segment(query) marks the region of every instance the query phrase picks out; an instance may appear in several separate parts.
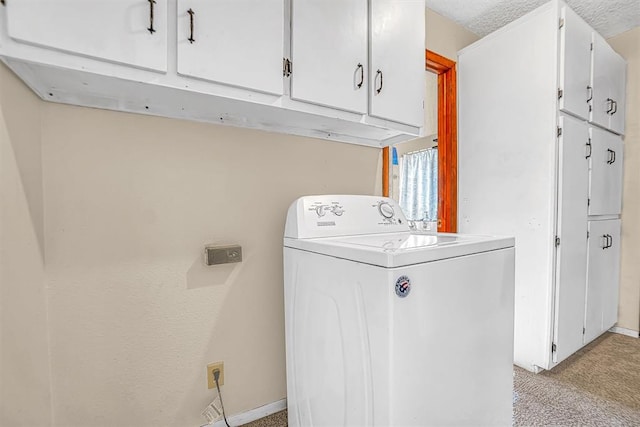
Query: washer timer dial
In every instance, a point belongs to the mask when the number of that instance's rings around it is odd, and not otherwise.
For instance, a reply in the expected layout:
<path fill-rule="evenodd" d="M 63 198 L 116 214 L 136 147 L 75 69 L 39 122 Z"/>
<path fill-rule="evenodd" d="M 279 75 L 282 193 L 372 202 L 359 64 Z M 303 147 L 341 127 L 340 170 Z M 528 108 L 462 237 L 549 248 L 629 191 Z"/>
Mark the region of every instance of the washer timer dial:
<path fill-rule="evenodd" d="M 384 218 L 389 219 L 393 218 L 395 214 L 393 207 L 387 202 L 380 202 L 378 206 L 379 213 L 384 217 Z"/>

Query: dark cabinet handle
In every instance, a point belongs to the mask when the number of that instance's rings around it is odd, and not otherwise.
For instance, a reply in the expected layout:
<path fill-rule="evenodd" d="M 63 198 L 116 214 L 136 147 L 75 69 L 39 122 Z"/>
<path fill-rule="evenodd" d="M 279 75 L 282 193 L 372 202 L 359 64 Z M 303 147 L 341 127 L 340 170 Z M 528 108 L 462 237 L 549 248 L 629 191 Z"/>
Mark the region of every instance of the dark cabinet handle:
<path fill-rule="evenodd" d="M 591 140 L 590 138 L 586 144 L 586 145 L 588 149 L 588 153 L 585 158 L 588 159 L 591 157 L 592 153 L 592 147 Z"/>
<path fill-rule="evenodd" d="M 605 234 L 604 236 L 603 234 L 604 242 L 605 242 L 602 248 L 603 250 L 611 247 L 613 242 L 612 236 L 607 234 Z"/>
<path fill-rule="evenodd" d="M 189 14 L 190 18 L 190 36 L 188 39 L 188 40 L 190 43 L 194 43 L 195 42 L 194 35 L 194 17 L 195 13 L 191 8 L 186 12 Z"/>
<path fill-rule="evenodd" d="M 357 88 L 360 89 L 362 86 L 364 82 L 364 68 L 362 64 L 360 63 L 357 64 L 356 73 L 359 69 L 360 73 L 360 80 L 357 84 Z"/>
<path fill-rule="evenodd" d="M 615 151 L 611 150 L 612 149 L 607 149 L 607 154 L 608 158 L 606 163 L 609 164 L 613 164 L 615 161 Z"/>
<path fill-rule="evenodd" d="M 613 99 L 609 98 L 607 98 L 607 105 L 608 105 L 606 113 L 610 115 L 613 110 Z"/>
<path fill-rule="evenodd" d="M 611 115 L 615 114 L 617 111 L 617 101 L 613 100 L 612 99 L 613 105 L 613 112 L 612 110 Z"/>
<path fill-rule="evenodd" d="M 587 87 L 588 94 L 587 103 L 591 101 L 593 98 L 593 89 L 589 84 Z"/>
<path fill-rule="evenodd" d="M 377 81 L 379 75 L 379 87 L 376 88 L 376 93 L 378 94 L 382 91 L 383 85 L 383 74 L 381 70 L 379 68 L 376 73 L 376 79 Z"/>
<path fill-rule="evenodd" d="M 611 164 L 615 163 L 616 159 L 616 152 L 614 151 L 612 151 L 612 157 Z"/>
<path fill-rule="evenodd" d="M 146 29 L 152 34 L 157 31 L 154 28 L 154 4 L 157 2 L 154 0 L 148 0 L 150 7 L 150 26 Z"/>

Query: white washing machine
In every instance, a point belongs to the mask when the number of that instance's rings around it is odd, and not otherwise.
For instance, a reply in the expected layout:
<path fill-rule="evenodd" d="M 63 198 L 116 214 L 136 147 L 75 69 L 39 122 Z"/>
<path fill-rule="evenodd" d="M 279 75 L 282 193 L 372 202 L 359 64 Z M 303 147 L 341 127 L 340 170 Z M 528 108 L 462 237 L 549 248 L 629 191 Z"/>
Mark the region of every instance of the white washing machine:
<path fill-rule="evenodd" d="M 514 264 L 514 239 L 448 234 L 412 233 L 398 205 L 392 199 L 369 196 L 328 195 L 303 197 L 294 202 L 288 211 L 284 242 L 284 266 L 288 426 L 482 426 L 512 424 Z"/>

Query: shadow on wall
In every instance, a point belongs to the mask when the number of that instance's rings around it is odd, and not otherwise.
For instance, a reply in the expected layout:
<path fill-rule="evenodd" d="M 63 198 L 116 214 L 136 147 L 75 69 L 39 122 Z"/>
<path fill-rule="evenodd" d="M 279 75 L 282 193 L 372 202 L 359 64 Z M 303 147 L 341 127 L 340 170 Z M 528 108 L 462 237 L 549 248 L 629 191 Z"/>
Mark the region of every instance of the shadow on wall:
<path fill-rule="evenodd" d="M 250 258 L 245 252 L 244 261 L 237 263 L 208 266 L 204 263 L 204 255 L 197 258 L 187 272 L 186 279 L 187 289 L 194 289 L 212 286 L 228 286 L 234 283 L 242 270 L 244 263 L 249 262 Z"/>
<path fill-rule="evenodd" d="M 15 163 L 17 167 L 27 202 L 30 218 L 38 243 L 41 258 L 44 262 L 43 180 L 42 175 L 40 120 L 40 99 L 28 89 L 24 85 L 3 63 L 0 67 L 0 112 L 3 116 L 9 141 L 9 145 L 12 149 Z"/>

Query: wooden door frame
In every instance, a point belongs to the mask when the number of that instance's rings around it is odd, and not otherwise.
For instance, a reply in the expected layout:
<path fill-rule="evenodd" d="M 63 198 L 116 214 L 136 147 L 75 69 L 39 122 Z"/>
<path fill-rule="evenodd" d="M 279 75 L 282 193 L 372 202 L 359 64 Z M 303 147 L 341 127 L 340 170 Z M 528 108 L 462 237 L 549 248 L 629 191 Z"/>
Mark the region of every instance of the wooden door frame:
<path fill-rule="evenodd" d="M 438 232 L 457 232 L 457 112 L 456 99 L 457 95 L 456 78 L 456 62 L 451 60 L 429 50 L 425 50 L 425 69 L 438 74 L 438 211 L 439 215 Z M 383 168 L 382 172 L 383 186 L 383 196 L 389 197 L 389 147 L 384 147 L 382 155 Z"/>

